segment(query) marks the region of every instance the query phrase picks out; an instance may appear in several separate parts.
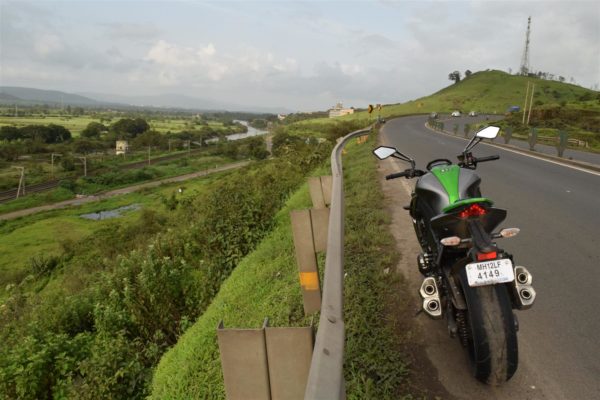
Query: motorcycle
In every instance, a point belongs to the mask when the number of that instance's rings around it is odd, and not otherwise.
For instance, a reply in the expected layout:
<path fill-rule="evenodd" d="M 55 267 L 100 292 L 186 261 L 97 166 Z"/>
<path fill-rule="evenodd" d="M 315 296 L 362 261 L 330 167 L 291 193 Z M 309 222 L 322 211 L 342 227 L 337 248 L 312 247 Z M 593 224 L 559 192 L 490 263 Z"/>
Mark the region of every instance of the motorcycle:
<path fill-rule="evenodd" d="M 491 385 L 500 385 L 514 375 L 518 364 L 517 319 L 512 310 L 528 310 L 535 301 L 536 293 L 532 285 L 532 275 L 525 267 L 516 265 L 512 255 L 497 246 L 496 239 L 515 237 L 519 232 L 518 228 L 497 229 L 507 215 L 507 211 L 493 206 L 492 200 L 482 196 L 480 189 L 481 178 L 474 172 L 479 163 L 500 159 L 498 155 L 478 158 L 473 156 L 472 149 L 484 139 L 494 139 L 500 128 L 489 126 L 476 133 L 458 157 L 458 165 L 447 159 L 436 159 L 429 162 L 425 172 L 416 168 L 415 160 L 394 148 L 382 146 L 372 151 L 381 160 L 391 157 L 410 163 L 409 169 L 386 176 L 387 180 L 404 177 L 408 179 L 418 178 L 411 196 L 410 206 L 403 207 L 409 211 L 422 252 L 417 256 L 417 265 L 424 278 L 419 291 L 422 301 L 422 310 L 433 319 L 446 318 L 449 334 L 460 339 L 461 344 L 467 349 L 474 378 Z"/>

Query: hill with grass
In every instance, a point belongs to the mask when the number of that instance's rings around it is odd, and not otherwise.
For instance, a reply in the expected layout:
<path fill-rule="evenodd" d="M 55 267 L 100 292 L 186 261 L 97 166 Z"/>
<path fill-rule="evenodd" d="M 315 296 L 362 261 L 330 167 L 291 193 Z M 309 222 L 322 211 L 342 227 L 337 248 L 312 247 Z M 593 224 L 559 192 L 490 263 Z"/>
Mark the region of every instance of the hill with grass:
<path fill-rule="evenodd" d="M 511 128 L 516 137 L 525 137 L 533 126 L 537 128 L 539 134 L 546 136 L 556 136 L 559 130 L 565 130 L 570 137 L 587 142 L 589 146 L 587 150 L 600 151 L 600 92 L 567 83 L 523 76 L 511 75 L 505 72 L 492 70 L 478 72 L 433 94 L 404 103 L 385 105 L 379 114 L 385 119 L 404 115 L 437 113 L 448 114 L 456 110 L 466 113 L 473 111 L 482 114 L 496 114 L 505 115 L 505 120 L 498 123 L 502 128 Z M 522 112 L 508 113 L 508 109 L 514 105 L 524 109 L 528 82 L 535 85 L 529 126 L 522 125 Z M 366 110 L 351 115 L 338 118 L 352 120 L 369 118 Z M 371 118 L 376 118 L 378 111 L 374 111 Z"/>

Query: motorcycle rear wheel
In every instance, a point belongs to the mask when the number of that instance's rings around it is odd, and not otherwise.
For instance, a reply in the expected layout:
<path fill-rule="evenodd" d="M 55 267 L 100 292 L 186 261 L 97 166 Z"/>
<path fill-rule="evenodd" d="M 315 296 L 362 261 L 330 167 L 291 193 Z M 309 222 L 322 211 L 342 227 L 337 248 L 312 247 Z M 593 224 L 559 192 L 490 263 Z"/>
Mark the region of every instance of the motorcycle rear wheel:
<path fill-rule="evenodd" d="M 470 328 L 470 333 L 467 346 L 473 374 L 481 382 L 491 385 L 499 385 L 510 379 L 514 374 L 518 365 L 518 346 L 515 323 L 510 299 L 506 286 L 502 284 L 477 287 L 469 287 L 465 271 L 463 268 L 459 274 L 461 284 L 467 305 L 467 323 Z"/>

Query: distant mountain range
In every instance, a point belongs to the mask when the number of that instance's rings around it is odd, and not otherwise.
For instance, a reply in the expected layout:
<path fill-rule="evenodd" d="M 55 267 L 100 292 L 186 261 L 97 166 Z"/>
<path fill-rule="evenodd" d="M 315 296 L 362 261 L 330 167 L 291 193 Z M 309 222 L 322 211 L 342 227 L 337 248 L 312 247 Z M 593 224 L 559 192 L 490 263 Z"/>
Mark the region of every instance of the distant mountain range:
<path fill-rule="evenodd" d="M 21 105 L 36 105 L 47 104 L 51 106 L 64 105 L 91 107 L 102 107 L 125 108 L 137 107 L 183 109 L 202 111 L 241 111 L 261 113 L 287 113 L 292 112 L 284 108 L 272 107 L 249 106 L 230 103 L 226 103 L 177 94 L 166 94 L 151 96 L 129 96 L 95 93 L 86 93 L 76 94 L 53 90 L 44 90 L 32 88 L 0 86 L 0 105 L 14 104 Z"/>

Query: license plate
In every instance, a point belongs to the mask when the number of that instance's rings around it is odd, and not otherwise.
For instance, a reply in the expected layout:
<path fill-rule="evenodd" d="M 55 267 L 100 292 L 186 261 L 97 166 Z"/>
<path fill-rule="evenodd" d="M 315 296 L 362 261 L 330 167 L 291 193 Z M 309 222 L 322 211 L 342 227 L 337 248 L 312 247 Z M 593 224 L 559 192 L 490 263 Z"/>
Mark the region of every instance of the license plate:
<path fill-rule="evenodd" d="M 514 274 L 513 265 L 510 259 L 500 259 L 497 260 L 466 264 L 466 269 L 469 286 L 473 287 L 510 282 L 514 281 Z"/>

